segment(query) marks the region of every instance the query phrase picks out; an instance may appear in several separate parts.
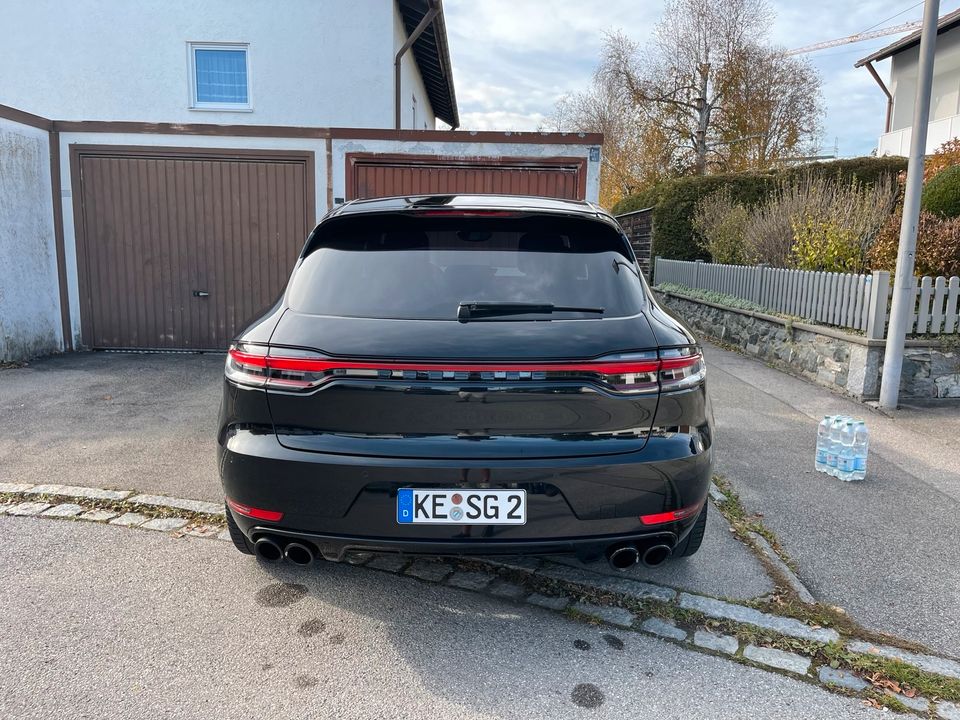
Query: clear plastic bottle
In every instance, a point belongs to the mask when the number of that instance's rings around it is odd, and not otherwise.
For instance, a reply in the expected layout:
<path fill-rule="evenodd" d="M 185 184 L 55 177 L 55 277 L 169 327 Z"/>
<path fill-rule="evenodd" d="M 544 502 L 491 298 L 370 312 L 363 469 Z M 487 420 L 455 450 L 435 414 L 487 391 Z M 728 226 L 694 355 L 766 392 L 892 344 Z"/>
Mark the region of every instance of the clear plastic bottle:
<path fill-rule="evenodd" d="M 838 477 L 838 458 L 839 454 L 842 449 L 841 434 L 847 420 L 846 416 L 839 415 L 834 417 L 830 427 L 829 443 L 827 453 L 827 468 L 826 472 L 834 477 Z"/>
<path fill-rule="evenodd" d="M 815 469 L 820 472 L 828 472 L 827 454 L 830 442 L 830 427 L 833 419 L 832 416 L 825 416 L 818 424 L 815 459 Z"/>
<path fill-rule="evenodd" d="M 853 473 L 855 469 L 855 455 L 854 451 L 855 425 L 854 421 L 847 421 L 844 426 L 841 432 L 841 448 L 838 454 L 837 467 L 837 477 L 842 480 L 848 482 L 853 480 Z"/>
<path fill-rule="evenodd" d="M 866 425 L 864 421 L 858 421 L 855 426 L 853 447 L 854 455 L 854 469 L 850 479 L 854 480 L 864 480 L 869 446 L 869 433 Z"/>

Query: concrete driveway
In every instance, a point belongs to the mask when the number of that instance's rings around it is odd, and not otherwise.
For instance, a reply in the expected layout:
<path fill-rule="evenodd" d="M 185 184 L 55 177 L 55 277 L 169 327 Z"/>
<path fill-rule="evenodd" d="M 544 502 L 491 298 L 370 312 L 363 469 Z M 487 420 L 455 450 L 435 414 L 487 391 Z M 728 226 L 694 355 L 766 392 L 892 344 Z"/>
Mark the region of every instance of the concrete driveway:
<path fill-rule="evenodd" d="M 939 651 L 960 656 L 960 506 L 960 457 L 955 444 L 960 432 L 960 404 L 904 409 L 895 420 L 876 414 L 859 404 L 735 354 L 707 346 L 709 381 L 717 419 L 718 470 L 727 477 L 750 511 L 760 513 L 799 567 L 799 575 L 819 601 L 844 607 L 864 626 L 922 642 Z M 222 498 L 216 472 L 214 437 L 223 355 L 85 353 L 39 360 L 24 368 L 0 371 L 0 465 L 4 481 L 124 488 L 219 502 Z M 655 570 L 636 568 L 631 574 L 657 583 L 721 597 L 749 599 L 767 594 L 773 586 L 754 555 L 731 536 L 724 519 L 714 513 L 703 551 L 692 559 L 674 562 Z M 838 412 L 867 416 L 873 435 L 868 481 L 849 485 L 811 471 L 817 417 Z"/>

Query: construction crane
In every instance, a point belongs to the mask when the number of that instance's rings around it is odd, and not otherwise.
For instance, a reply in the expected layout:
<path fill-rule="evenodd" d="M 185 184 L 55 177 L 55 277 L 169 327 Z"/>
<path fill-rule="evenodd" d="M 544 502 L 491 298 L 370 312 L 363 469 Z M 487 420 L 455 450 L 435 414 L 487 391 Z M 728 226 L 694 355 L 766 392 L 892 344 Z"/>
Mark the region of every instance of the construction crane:
<path fill-rule="evenodd" d="M 884 36 L 914 31 L 920 29 L 923 24 L 919 21 L 915 21 L 855 34 L 842 38 L 826 41 L 787 51 L 786 55 L 790 56 L 804 54 L 842 45 L 853 43 Z"/>

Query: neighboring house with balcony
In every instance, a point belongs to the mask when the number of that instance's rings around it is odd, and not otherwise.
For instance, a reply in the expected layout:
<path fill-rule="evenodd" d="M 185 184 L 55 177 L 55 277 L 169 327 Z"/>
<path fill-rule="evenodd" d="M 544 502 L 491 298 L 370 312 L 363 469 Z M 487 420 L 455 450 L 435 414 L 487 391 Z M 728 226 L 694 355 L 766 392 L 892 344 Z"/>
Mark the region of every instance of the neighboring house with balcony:
<path fill-rule="evenodd" d="M 918 80 L 920 31 L 918 30 L 858 61 L 855 67 L 867 67 L 888 98 L 884 134 L 879 137 L 877 156 L 890 155 L 908 156 L 909 151 Z M 940 17 L 938 24 L 930 113 L 925 153 L 930 154 L 946 141 L 960 136 L 960 9 Z M 891 59 L 889 83 L 885 84 L 874 68 L 874 63 Z"/>
<path fill-rule="evenodd" d="M 142 2 L 123 0 L 32 0 L 7 4 L 3 18 L 8 29 L 0 46 L 0 362 L 74 348 L 223 350 L 236 331 L 278 297 L 312 227 L 333 206 L 355 198 L 397 195 L 491 192 L 598 200 L 600 134 L 438 130 L 434 125 L 457 128 L 459 120 L 442 0 L 225 0 Z"/>

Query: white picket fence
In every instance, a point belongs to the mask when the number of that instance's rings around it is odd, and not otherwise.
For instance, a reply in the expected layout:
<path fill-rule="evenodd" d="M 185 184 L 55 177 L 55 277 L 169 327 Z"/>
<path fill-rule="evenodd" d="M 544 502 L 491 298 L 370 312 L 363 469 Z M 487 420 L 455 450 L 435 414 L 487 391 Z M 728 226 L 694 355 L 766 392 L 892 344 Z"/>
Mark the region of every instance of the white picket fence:
<path fill-rule="evenodd" d="M 654 270 L 654 281 L 658 284 L 667 283 L 730 295 L 753 303 L 767 310 L 834 326 L 862 331 L 870 338 L 884 338 L 891 290 L 889 272 L 879 271 L 866 275 L 793 270 L 761 266 L 741 266 L 670 260 L 657 257 Z M 915 306 L 908 332 L 914 334 L 948 334 L 960 331 L 960 278 L 924 277 L 914 289 Z"/>

